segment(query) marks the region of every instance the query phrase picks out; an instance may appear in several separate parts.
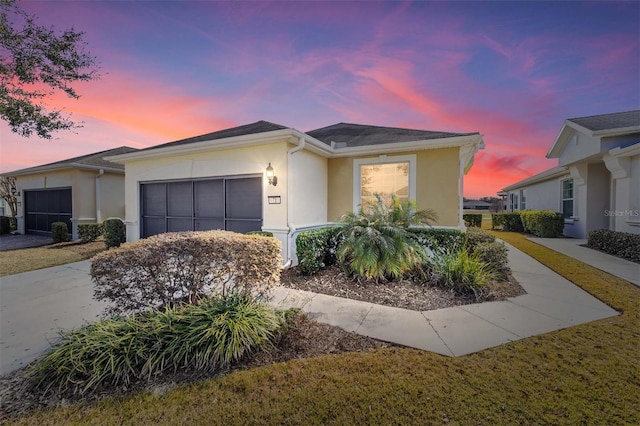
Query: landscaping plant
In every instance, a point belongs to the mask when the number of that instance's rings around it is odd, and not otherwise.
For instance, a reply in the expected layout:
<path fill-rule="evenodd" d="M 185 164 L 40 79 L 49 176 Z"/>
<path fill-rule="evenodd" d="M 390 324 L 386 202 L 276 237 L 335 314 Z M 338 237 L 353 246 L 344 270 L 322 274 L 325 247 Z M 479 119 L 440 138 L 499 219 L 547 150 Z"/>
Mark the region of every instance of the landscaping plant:
<path fill-rule="evenodd" d="M 103 229 L 106 248 L 111 248 L 118 247 L 126 241 L 126 227 L 124 223 L 121 219 L 117 218 L 109 218 L 103 222 Z"/>
<path fill-rule="evenodd" d="M 68 228 L 66 223 L 62 222 L 53 222 L 51 227 L 53 243 L 57 243 L 64 242 L 68 241 Z"/>
<path fill-rule="evenodd" d="M 486 294 L 486 284 L 491 280 L 496 278 L 496 275 L 487 264 L 482 261 L 478 252 L 474 252 L 470 254 L 466 249 L 453 249 L 437 249 L 427 261 L 426 265 L 430 272 L 433 280 L 436 284 L 446 288 L 454 290 L 456 293 L 464 295 L 472 295 L 479 300 Z"/>
<path fill-rule="evenodd" d="M 98 223 L 94 224 L 78 224 L 78 235 L 82 243 L 88 243 L 94 241 L 103 235 L 103 225 Z"/>
<path fill-rule="evenodd" d="M 347 272 L 357 277 L 376 280 L 385 279 L 395 279 L 412 270 L 424 261 L 426 253 L 423 247 L 414 239 L 410 237 L 408 229 L 411 226 L 428 225 L 436 220 L 437 216 L 433 210 L 418 210 L 415 202 L 408 200 L 401 200 L 396 197 L 392 197 L 390 202 L 386 202 L 377 194 L 376 201 L 362 206 L 357 213 L 351 212 L 343 216 L 340 232 L 344 239 L 338 249 L 337 256 L 339 262 Z"/>
<path fill-rule="evenodd" d="M 61 333 L 59 342 L 31 368 L 28 376 L 32 385 L 46 392 L 50 390 L 61 392 L 69 391 L 81 393 L 94 390 L 104 385 L 126 385 L 137 380 L 148 379 L 168 371 L 174 372 L 180 369 L 192 370 L 213 371 L 226 367 L 252 352 L 268 348 L 286 317 L 264 303 L 259 303 L 241 294 L 234 294 L 223 298 L 205 299 L 201 304 L 148 311 L 136 316 L 114 318 L 86 325 L 78 329 Z"/>

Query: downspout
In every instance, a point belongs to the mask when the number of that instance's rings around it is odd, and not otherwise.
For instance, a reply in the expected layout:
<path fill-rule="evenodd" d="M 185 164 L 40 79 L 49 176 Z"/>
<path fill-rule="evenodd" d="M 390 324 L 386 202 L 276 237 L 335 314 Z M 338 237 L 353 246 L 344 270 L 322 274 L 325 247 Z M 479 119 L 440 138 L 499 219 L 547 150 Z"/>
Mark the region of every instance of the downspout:
<path fill-rule="evenodd" d="M 100 168 L 98 175 L 96 175 L 95 186 L 95 197 L 96 219 L 96 223 L 102 223 L 101 216 L 101 178 L 104 174 L 104 170 Z"/>
<path fill-rule="evenodd" d="M 287 223 L 288 227 L 287 242 L 287 260 L 284 266 L 285 270 L 292 266 L 293 260 L 292 251 L 293 253 L 293 235 L 296 230 L 293 220 L 293 204 L 291 194 L 292 194 L 293 182 L 291 171 L 291 159 L 294 154 L 304 149 L 306 142 L 304 137 L 300 137 L 297 146 L 294 147 L 288 150 L 287 155 Z"/>
<path fill-rule="evenodd" d="M 463 198 L 464 191 L 464 181 L 465 157 L 462 155 L 460 155 L 459 180 L 459 223 L 458 225 L 460 229 L 465 229 L 465 226 L 463 216 L 463 211 L 464 203 L 463 205 L 464 197 Z M 462 147 L 460 149 L 462 152 Z"/>

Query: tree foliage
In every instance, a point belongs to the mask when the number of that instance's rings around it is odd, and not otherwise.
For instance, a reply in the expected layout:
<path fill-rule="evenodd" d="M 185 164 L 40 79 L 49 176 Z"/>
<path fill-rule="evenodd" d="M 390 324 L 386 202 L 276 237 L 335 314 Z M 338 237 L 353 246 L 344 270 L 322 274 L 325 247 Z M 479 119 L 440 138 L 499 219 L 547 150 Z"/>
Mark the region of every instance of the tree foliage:
<path fill-rule="evenodd" d="M 13 217 L 17 216 L 17 199 L 16 195 L 12 194 L 12 188 L 16 188 L 16 178 L 12 176 L 6 176 L 2 175 L 4 176 L 0 176 L 0 198 L 4 199 L 9 207 L 11 211 L 11 216 Z"/>
<path fill-rule="evenodd" d="M 53 132 L 81 127 L 60 110 L 51 109 L 46 103 L 47 98 L 58 92 L 63 92 L 71 99 L 78 99 L 79 95 L 70 84 L 75 82 L 92 80 L 98 77 L 95 58 L 85 51 L 86 44 L 82 39 L 84 33 L 75 31 L 72 27 L 60 33 L 37 24 L 34 17 L 19 8 L 15 0 L 0 0 L 0 117 L 7 122 L 12 131 L 24 137 L 29 137 L 34 134 L 42 138 L 50 139 Z"/>

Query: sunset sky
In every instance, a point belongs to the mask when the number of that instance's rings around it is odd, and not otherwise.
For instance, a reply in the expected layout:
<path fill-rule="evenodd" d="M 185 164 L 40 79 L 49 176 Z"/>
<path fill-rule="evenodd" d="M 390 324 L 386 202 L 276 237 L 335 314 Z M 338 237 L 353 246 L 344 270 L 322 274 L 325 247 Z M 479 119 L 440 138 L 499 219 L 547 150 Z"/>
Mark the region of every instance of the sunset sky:
<path fill-rule="evenodd" d="M 465 197 L 493 196 L 502 187 L 556 165 L 544 156 L 566 118 L 640 109 L 640 2 L 633 2 L 265 2 L 207 2 L 150 1 L 140 2 L 61 1 L 30 2 L 20 3 L 44 25 L 84 31 L 89 51 L 98 58 L 102 79 L 75 85 L 82 97 L 77 102 L 60 95 L 51 99 L 50 105 L 72 113 L 72 119 L 85 122 L 75 133 L 57 133 L 53 140 L 21 139 L 0 121 L 0 171 L 5 172 L 125 145 L 140 148 L 264 119 L 304 131 L 343 122 L 458 132 L 481 132 L 487 147 L 477 155 L 475 164 L 465 181 Z"/>

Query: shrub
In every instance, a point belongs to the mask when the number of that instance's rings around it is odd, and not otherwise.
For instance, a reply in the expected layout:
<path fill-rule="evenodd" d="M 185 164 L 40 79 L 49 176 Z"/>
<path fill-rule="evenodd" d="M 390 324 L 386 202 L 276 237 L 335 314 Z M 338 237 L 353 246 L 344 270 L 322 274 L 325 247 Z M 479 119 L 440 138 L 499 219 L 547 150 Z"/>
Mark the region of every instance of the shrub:
<path fill-rule="evenodd" d="M 561 237 L 564 229 L 564 218 L 562 213 L 556 212 L 549 210 L 535 210 L 533 211 L 525 211 L 519 212 L 523 226 L 524 232 L 532 234 L 537 237 L 550 238 L 554 238 Z"/>
<path fill-rule="evenodd" d="M 53 222 L 51 226 L 52 235 L 53 243 L 57 243 L 64 242 L 68 241 L 68 228 L 66 222 Z"/>
<path fill-rule="evenodd" d="M 4 216 L 0 216 L 0 235 L 4 235 L 10 233 L 11 231 L 11 226 L 10 217 Z"/>
<path fill-rule="evenodd" d="M 486 264 L 491 271 L 495 274 L 495 278 L 506 279 L 510 270 L 508 259 L 508 249 L 504 244 L 496 241 L 491 242 L 483 242 L 476 245 L 473 252 L 477 255 L 480 261 Z"/>
<path fill-rule="evenodd" d="M 392 197 L 390 204 L 379 196 L 375 202 L 361 207 L 357 213 L 351 212 L 343 216 L 340 233 L 345 237 L 338 249 L 338 261 L 345 271 L 359 277 L 370 279 L 395 279 L 414 269 L 422 263 L 426 254 L 424 249 L 416 240 L 409 237 L 408 226 L 427 225 L 436 218 L 436 214 L 431 210 L 418 210 L 415 202 Z"/>
<path fill-rule="evenodd" d="M 465 232 L 455 229 L 429 228 L 409 228 L 409 237 L 417 241 L 421 246 L 433 251 L 437 248 L 442 248 L 448 250 L 458 249 L 464 245 L 465 237 Z"/>
<path fill-rule="evenodd" d="M 152 307 L 161 307 L 184 303 L 197 303 L 203 296 L 219 294 L 224 296 L 230 293 L 239 292 L 257 297 L 266 297 L 270 289 L 278 283 L 281 262 L 279 241 L 274 238 L 251 236 L 224 231 L 203 231 L 160 234 L 100 253 L 92 259 L 90 275 L 95 284 L 94 298 L 114 303 L 107 309 L 107 313 L 137 312 Z"/>
<path fill-rule="evenodd" d="M 106 248 L 118 247 L 126 241 L 126 227 L 124 223 L 121 219 L 117 218 L 109 218 L 103 222 L 103 230 Z"/>
<path fill-rule="evenodd" d="M 465 295 L 474 295 L 477 300 L 481 300 L 487 292 L 486 285 L 490 280 L 494 279 L 496 275 L 489 267 L 489 266 L 481 261 L 480 256 L 477 252 L 470 254 L 465 250 L 436 250 L 433 255 L 427 262 L 426 266 L 430 271 L 433 281 L 438 285 L 454 291 L 458 294 Z"/>
<path fill-rule="evenodd" d="M 167 371 L 176 371 L 180 369 L 210 371 L 226 367 L 252 352 L 268 348 L 275 334 L 283 322 L 284 317 L 268 306 L 238 295 L 225 298 L 208 299 L 197 305 L 149 311 L 134 317 L 120 317 L 86 325 L 76 330 L 62 332 L 60 341 L 32 367 L 28 376 L 33 386 L 49 390 L 84 392 L 94 390 L 103 385 L 126 385 L 135 380 L 148 379 Z"/>
<path fill-rule="evenodd" d="M 298 265 L 301 272 L 306 275 L 312 275 L 322 268 L 336 263 L 336 258 L 337 248 L 342 239 L 339 233 L 339 229 L 334 226 L 306 231 L 300 232 L 296 239 L 296 253 L 298 260 Z"/>
<path fill-rule="evenodd" d="M 274 236 L 272 232 L 266 231 L 249 231 L 251 232 L 247 232 L 246 235 L 257 235 L 267 237 L 272 237 Z"/>
<path fill-rule="evenodd" d="M 480 228 L 481 227 L 482 219 L 482 214 L 470 213 L 465 213 L 467 214 L 463 214 L 463 221 L 468 222 L 470 227 L 476 227 Z"/>
<path fill-rule="evenodd" d="M 16 231 L 17 229 L 17 218 L 12 216 L 13 217 L 9 217 L 10 226 L 10 230 L 12 231 Z"/>
<path fill-rule="evenodd" d="M 467 251 L 471 253 L 475 250 L 478 245 L 484 243 L 490 243 L 495 242 L 495 237 L 490 234 L 482 229 L 474 228 L 469 228 L 464 235 L 464 246 Z"/>
<path fill-rule="evenodd" d="M 589 232 L 587 246 L 607 253 L 612 255 L 640 263 L 640 235 L 601 229 Z"/>
<path fill-rule="evenodd" d="M 505 213 L 499 213 L 491 215 L 492 219 L 492 229 L 497 230 L 507 231 L 514 232 L 523 232 L 524 228 L 522 222 L 519 212 L 509 212 Z"/>
<path fill-rule="evenodd" d="M 99 238 L 103 233 L 103 224 L 78 224 L 78 235 L 82 243 L 87 243 L 92 242 Z"/>

